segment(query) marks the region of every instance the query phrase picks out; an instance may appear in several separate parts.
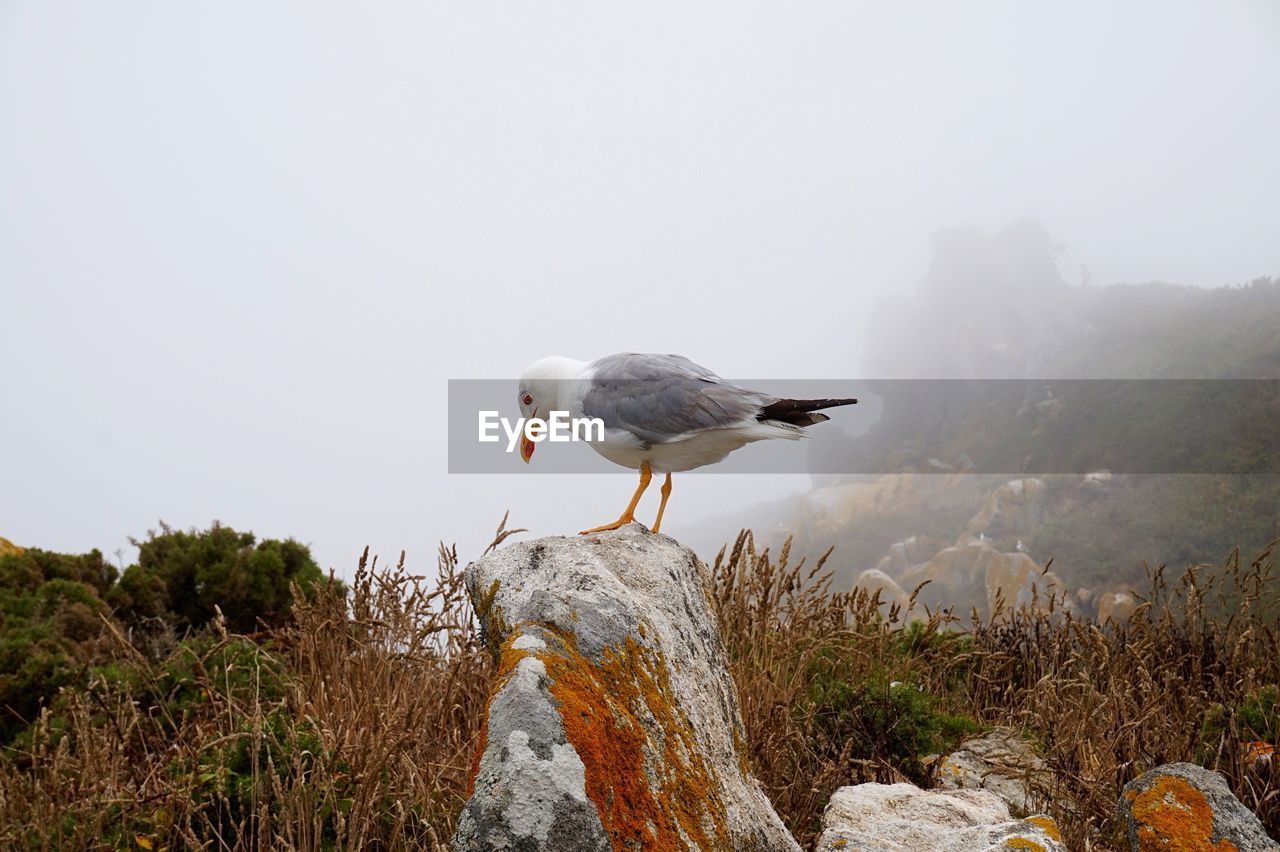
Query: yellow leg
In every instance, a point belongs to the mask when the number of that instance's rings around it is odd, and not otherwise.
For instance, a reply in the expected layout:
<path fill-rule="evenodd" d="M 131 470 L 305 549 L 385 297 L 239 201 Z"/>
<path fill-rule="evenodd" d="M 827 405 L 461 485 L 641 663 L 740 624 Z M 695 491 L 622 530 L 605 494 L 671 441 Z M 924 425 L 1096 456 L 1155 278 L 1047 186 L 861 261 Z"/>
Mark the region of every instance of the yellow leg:
<path fill-rule="evenodd" d="M 641 498 L 651 481 L 651 469 L 648 462 L 642 462 L 640 469 L 640 479 L 639 484 L 629 504 L 619 519 L 611 523 L 581 531 L 581 535 L 616 529 L 634 520 L 634 512 Z"/>
<path fill-rule="evenodd" d="M 660 490 L 661 495 L 661 499 L 657 517 L 652 528 L 652 532 L 659 533 L 664 512 L 671 490 L 671 474 L 669 471 Z"/>

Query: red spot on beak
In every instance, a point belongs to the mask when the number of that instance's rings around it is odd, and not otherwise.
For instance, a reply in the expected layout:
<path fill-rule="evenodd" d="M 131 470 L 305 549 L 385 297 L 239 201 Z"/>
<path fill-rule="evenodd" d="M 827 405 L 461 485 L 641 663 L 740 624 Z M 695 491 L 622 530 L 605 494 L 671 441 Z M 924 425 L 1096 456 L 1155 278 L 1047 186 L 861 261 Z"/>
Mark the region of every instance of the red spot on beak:
<path fill-rule="evenodd" d="M 537 445 L 526 436 L 522 434 L 521 439 L 521 456 L 524 462 L 529 463 Z"/>

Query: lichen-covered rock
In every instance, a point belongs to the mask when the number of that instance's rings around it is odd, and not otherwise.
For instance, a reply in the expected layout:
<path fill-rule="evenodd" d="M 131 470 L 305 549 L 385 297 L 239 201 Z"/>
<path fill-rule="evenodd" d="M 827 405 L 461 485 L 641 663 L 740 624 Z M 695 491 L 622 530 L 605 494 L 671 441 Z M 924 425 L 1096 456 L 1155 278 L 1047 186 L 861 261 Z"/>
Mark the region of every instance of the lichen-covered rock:
<path fill-rule="evenodd" d="M 1050 594 L 1065 595 L 1065 586 L 1054 574 L 1045 572 L 1026 554 L 1018 552 L 1001 552 L 985 542 L 971 541 L 965 544 L 947 547 L 933 555 L 928 561 L 913 566 L 898 577 L 899 585 L 906 590 L 928 582 L 921 591 L 917 601 L 932 608 L 954 606 L 964 610 L 973 606 L 988 615 L 994 612 L 997 599 L 1001 600 L 1006 611 L 1037 600 L 1039 609 L 1047 609 Z"/>
<path fill-rule="evenodd" d="M 994 614 L 1002 603 L 1006 611 L 1030 607 L 1043 611 L 1047 610 L 1050 596 L 1058 595 L 1058 607 L 1074 608 L 1075 603 L 1066 593 L 1066 586 L 1053 572 L 1044 570 L 1024 552 L 1001 553 L 989 558 L 986 576 L 987 600 L 987 614 Z"/>
<path fill-rule="evenodd" d="M 707 594 L 708 571 L 691 551 L 669 538 L 633 525 L 589 537 L 549 538 L 512 545 L 467 566 L 466 582 L 487 642 L 498 660 L 498 676 L 473 777 L 473 793 L 460 816 L 454 850 L 617 850 L 670 849 L 799 850 L 749 772 L 740 747 L 744 736 L 737 698 Z"/>
<path fill-rule="evenodd" d="M 938 766 L 938 782 L 943 789 L 984 789 L 996 794 L 1014 814 L 1026 814 L 1035 810 L 1038 804 L 1048 799 L 1050 775 L 1044 762 L 1015 729 L 997 728 L 983 736 L 966 740 L 953 752 L 940 759 Z"/>
<path fill-rule="evenodd" d="M 906 620 L 910 603 L 908 595 L 893 578 L 878 569 L 867 569 L 860 573 L 853 583 L 854 591 L 861 590 L 873 597 L 878 594 L 881 605 L 881 611 L 886 617 L 897 608 L 897 620 Z"/>
<path fill-rule="evenodd" d="M 976 826 L 959 831 L 948 841 L 938 847 L 938 852 L 996 852 L 1000 850 L 1028 850 L 1032 852 L 1065 852 L 1066 848 L 1062 841 L 1061 833 L 1054 821 L 1046 816 L 1040 815 L 988 826 Z"/>
<path fill-rule="evenodd" d="M 1127 622 L 1137 610 L 1138 602 L 1132 593 L 1121 591 L 1103 593 L 1095 597 L 1096 611 L 1096 619 L 1099 624 L 1105 624 L 1109 622 L 1120 624 Z"/>
<path fill-rule="evenodd" d="M 942 549 L 925 562 L 913 566 L 897 579 L 903 588 L 914 588 L 927 583 L 920 591 L 917 601 L 933 608 L 954 606 L 965 612 L 971 606 L 984 609 L 986 604 L 985 583 L 989 567 L 1001 554 L 985 544 L 975 543 L 964 546 L 953 546 Z"/>
<path fill-rule="evenodd" d="M 890 546 L 886 556 L 882 558 L 875 569 L 893 577 L 899 576 L 914 565 L 927 561 L 939 548 L 928 536 L 914 535 Z"/>
<path fill-rule="evenodd" d="M 994 491 L 966 528 L 973 534 L 981 533 L 990 538 L 1006 538 L 1016 536 L 1028 537 L 1038 529 L 1043 511 L 1046 486 L 1042 480 L 1034 478 L 1019 478 L 1005 483 Z"/>
<path fill-rule="evenodd" d="M 584 763 L 567 739 L 556 702 L 550 693 L 547 666 L 533 653 L 547 648 L 537 628 L 527 628 L 509 644 L 511 669 L 504 671 L 502 687 L 491 698 L 483 748 L 473 782 L 472 798 L 460 817 L 454 849 L 481 850 L 535 849 L 605 850 L 611 848 L 594 804 L 587 799 Z"/>
<path fill-rule="evenodd" d="M 1054 852 L 1065 849 L 1056 825 L 1049 817 L 1039 816 L 1013 821 L 1004 802 L 987 790 L 922 790 L 908 783 L 884 784 L 869 783 L 839 788 L 829 802 L 823 816 L 823 831 L 818 844 L 818 852 L 977 852 L 981 850 L 1024 849 Z"/>
<path fill-rule="evenodd" d="M 1274 745 L 1260 741 L 1254 741 L 1245 744 L 1243 750 L 1243 759 L 1245 764 L 1260 767 L 1270 765 L 1276 758 L 1276 749 Z"/>
<path fill-rule="evenodd" d="M 829 541 L 833 535 L 845 529 L 857 518 L 872 514 L 891 514 L 919 504 L 930 476 L 906 473 L 881 476 L 871 481 L 848 482 L 816 489 L 801 497 L 793 526 L 803 531 L 805 537 L 817 541 Z"/>
<path fill-rule="evenodd" d="M 1154 850 L 1184 850 L 1188 852 L 1261 852 L 1280 849 L 1280 845 L 1268 837 L 1257 817 L 1233 796 L 1224 780 L 1219 774 L 1190 763 L 1174 763 L 1157 767 L 1127 784 L 1119 801 L 1119 811 L 1133 852 L 1150 852 Z"/>

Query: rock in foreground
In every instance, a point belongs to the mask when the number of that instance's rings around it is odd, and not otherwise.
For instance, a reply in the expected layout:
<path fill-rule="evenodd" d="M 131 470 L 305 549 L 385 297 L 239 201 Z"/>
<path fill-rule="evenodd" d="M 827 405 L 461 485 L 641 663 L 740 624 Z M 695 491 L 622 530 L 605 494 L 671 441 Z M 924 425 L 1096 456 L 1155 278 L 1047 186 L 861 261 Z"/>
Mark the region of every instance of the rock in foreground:
<path fill-rule="evenodd" d="M 1020 820 L 1011 819 L 1007 806 L 997 795 L 985 790 L 922 790 L 908 783 L 886 784 L 869 783 L 837 789 L 823 815 L 823 831 L 817 847 L 820 852 L 986 852 L 990 850 L 1019 849 L 1058 852 L 1064 850 L 1056 824 L 1046 816 L 1035 816 Z"/>
<path fill-rule="evenodd" d="M 1261 852 L 1280 849 L 1280 845 L 1268 837 L 1257 817 L 1236 799 L 1221 776 L 1207 769 L 1188 763 L 1172 763 L 1152 770 L 1127 784 L 1120 799 L 1119 810 L 1132 850 L 1211 850 L 1215 852 Z"/>
<path fill-rule="evenodd" d="M 1034 811 L 1038 802 L 1043 802 L 1049 796 L 1050 774 L 1044 762 L 1015 729 L 997 728 L 982 736 L 966 740 L 953 752 L 940 759 L 938 771 L 939 785 L 946 789 L 984 789 L 995 793 L 1015 815 L 1024 815 Z"/>
<path fill-rule="evenodd" d="M 749 772 L 740 747 L 744 737 L 737 699 L 708 598 L 706 568 L 691 551 L 671 539 L 631 525 L 617 531 L 589 537 L 549 538 L 510 546 L 467 566 L 466 585 L 500 669 L 473 778 L 473 794 L 461 814 L 453 845 L 456 850 L 602 850 L 606 849 L 799 850 Z"/>

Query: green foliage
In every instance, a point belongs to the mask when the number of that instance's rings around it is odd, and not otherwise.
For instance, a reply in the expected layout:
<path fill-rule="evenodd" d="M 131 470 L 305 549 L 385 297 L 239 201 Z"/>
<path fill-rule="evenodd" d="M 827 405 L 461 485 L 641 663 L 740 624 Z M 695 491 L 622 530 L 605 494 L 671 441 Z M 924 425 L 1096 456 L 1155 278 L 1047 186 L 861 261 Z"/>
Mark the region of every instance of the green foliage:
<path fill-rule="evenodd" d="M 310 591 L 324 578 L 306 546 L 292 540 L 255 540 L 255 536 L 215 524 L 206 531 L 177 532 L 167 528 L 139 543 L 139 561 L 120 574 L 96 550 L 84 555 L 59 554 L 34 548 L 0 554 L 0 745 L 12 743 L 64 687 L 85 686 L 94 667 L 101 677 L 128 676 L 127 669 L 113 670 L 112 617 L 119 635 L 131 635 L 136 644 L 160 630 L 170 637 L 157 648 L 161 653 L 173 648 L 173 636 L 206 626 L 220 607 L 232 632 L 249 633 L 261 624 L 278 625 L 288 617 L 295 587 Z M 192 688 L 194 673 L 172 668 L 179 657 L 168 657 L 164 682 L 136 687 L 137 697 L 165 710 L 182 709 L 180 698 Z M 244 667 L 219 659 L 219 671 L 245 671 Z M 184 643 L 179 649 L 190 656 L 197 650 Z M 167 698 L 145 698 L 157 690 Z"/>
<path fill-rule="evenodd" d="M 467 783 L 489 695 L 492 661 L 477 642 L 457 557 L 442 550 L 437 584 L 429 586 L 400 565 L 391 573 L 359 569 L 351 600 L 328 584 L 308 600 L 297 600 L 288 625 L 248 637 L 206 628 L 143 656 L 116 641 L 117 658 L 91 667 L 86 683 L 65 689 L 26 734 L 21 748 L 0 752 L 0 848 L 63 849 L 133 848 L 166 849 L 359 849 L 444 848 L 467 794 Z"/>
<path fill-rule="evenodd" d="M 164 528 L 160 534 L 150 533 L 147 539 L 134 542 L 139 549 L 139 563 L 128 568 L 109 597 L 125 624 L 137 624 L 149 618 L 168 618 L 178 630 L 202 627 L 214 617 L 216 607 L 220 608 L 231 631 L 250 633 L 262 626 L 275 626 L 285 619 L 292 602 L 291 583 L 308 590 L 323 580 L 323 574 L 306 546 L 292 540 L 264 540 L 258 543 L 252 533 L 242 533 L 215 523 L 209 530 L 185 532 Z"/>
<path fill-rule="evenodd" d="M 93 656 L 105 628 L 102 618 L 107 608 L 99 596 L 116 575 L 97 550 L 79 557 L 29 549 L 0 556 L 0 745 L 10 741 L 30 723 L 62 687 L 83 681 L 85 665 Z"/>
<path fill-rule="evenodd" d="M 0 554 L 0 589 L 15 592 L 34 592 L 40 585 L 51 580 L 65 580 L 83 584 L 90 587 L 100 596 L 117 580 L 117 570 L 104 560 L 102 554 L 96 549 L 87 554 L 79 555 L 67 555 L 33 548 L 29 548 L 16 553 Z"/>
<path fill-rule="evenodd" d="M 1224 742 L 1256 742 L 1273 744 L 1280 741 L 1280 687 L 1272 685 L 1263 687 L 1231 705 L 1215 704 L 1206 715 L 1201 729 L 1200 746 L 1198 757 L 1202 763 L 1212 761 Z"/>
<path fill-rule="evenodd" d="M 812 715 L 820 738 L 830 748 L 847 752 L 847 759 L 887 764 L 918 783 L 927 782 L 928 770 L 922 759 L 952 746 L 979 729 L 971 719 L 945 712 L 943 696 L 931 695 L 910 679 L 897 680 L 890 671 L 881 667 L 869 675 L 858 675 L 857 651 L 830 646 L 816 654 L 806 670 L 806 701 L 792 710 L 799 717 Z M 933 655 L 948 638 L 923 625 L 913 624 L 897 636 L 893 656 L 902 655 L 903 669 L 909 668 L 908 659 L 915 653 Z"/>
<path fill-rule="evenodd" d="M 234 636 L 220 639 L 208 633 L 200 633 L 180 642 L 171 654 L 157 663 L 150 663 L 134 657 L 95 668 L 92 680 L 104 688 L 121 690 L 144 711 L 177 731 L 188 717 L 202 713 L 211 702 L 256 702 L 267 704 L 284 700 L 288 689 L 285 670 L 280 661 L 250 639 Z"/>
<path fill-rule="evenodd" d="M 276 708 L 266 713 L 263 718 L 244 723 L 237 733 L 202 751 L 194 774 L 200 785 L 194 795 L 211 805 L 210 824 L 202 833 L 210 839 L 219 838 L 233 846 L 242 826 L 264 815 L 260 802 L 272 801 L 265 814 L 274 820 L 278 815 L 279 803 L 268 789 L 273 783 L 278 784 L 292 773 L 304 776 L 313 772 L 324 756 L 324 748 L 314 723 L 309 719 L 297 718 L 284 708 Z M 324 834 L 332 836 L 332 812 L 324 821 Z"/>
<path fill-rule="evenodd" d="M 205 632 L 179 642 L 165 659 L 153 662 L 134 654 L 93 669 L 82 690 L 71 690 L 55 701 L 43 721 L 44 748 L 59 748 L 60 741 L 90 728 L 100 730 L 120 729 L 116 717 L 121 706 L 129 707 L 134 721 L 119 745 L 165 753 L 167 744 L 190 736 L 193 731 L 214 731 L 229 715 L 235 719 L 232 732 L 209 736 L 195 749 L 175 753 L 164 768 L 168 777 L 186 780 L 193 806 L 206 815 L 188 830 L 201 841 L 253 847 L 254 835 L 245 828 L 264 815 L 262 802 L 272 802 L 265 814 L 274 817 L 279 805 L 270 788 L 293 774 L 308 775 L 328 756 L 314 722 L 291 711 L 288 702 L 294 682 L 284 660 L 249 638 L 231 635 L 221 639 Z M 162 800 L 127 812 L 107 814 L 103 839 L 113 845 L 132 846 L 135 836 L 165 836 L 176 828 Z M 84 827 L 69 821 L 63 834 L 70 839 Z M 31 748 L 29 733 L 19 740 L 20 747 Z M 332 813 L 322 822 L 331 828 Z M 69 749 L 84 746 L 70 741 Z"/>
<path fill-rule="evenodd" d="M 1075 479 L 1047 478 L 1051 491 L 1045 521 L 1026 541 L 1033 553 L 1054 557 L 1055 570 L 1066 572 L 1073 584 L 1092 587 L 1141 586 L 1144 581 L 1143 561 L 1182 568 L 1194 564 L 1218 564 L 1237 546 L 1246 552 L 1258 551 L 1280 535 L 1280 476 L 1173 475 L 1120 478 L 1107 492 L 1087 501 L 1069 499 Z"/>

